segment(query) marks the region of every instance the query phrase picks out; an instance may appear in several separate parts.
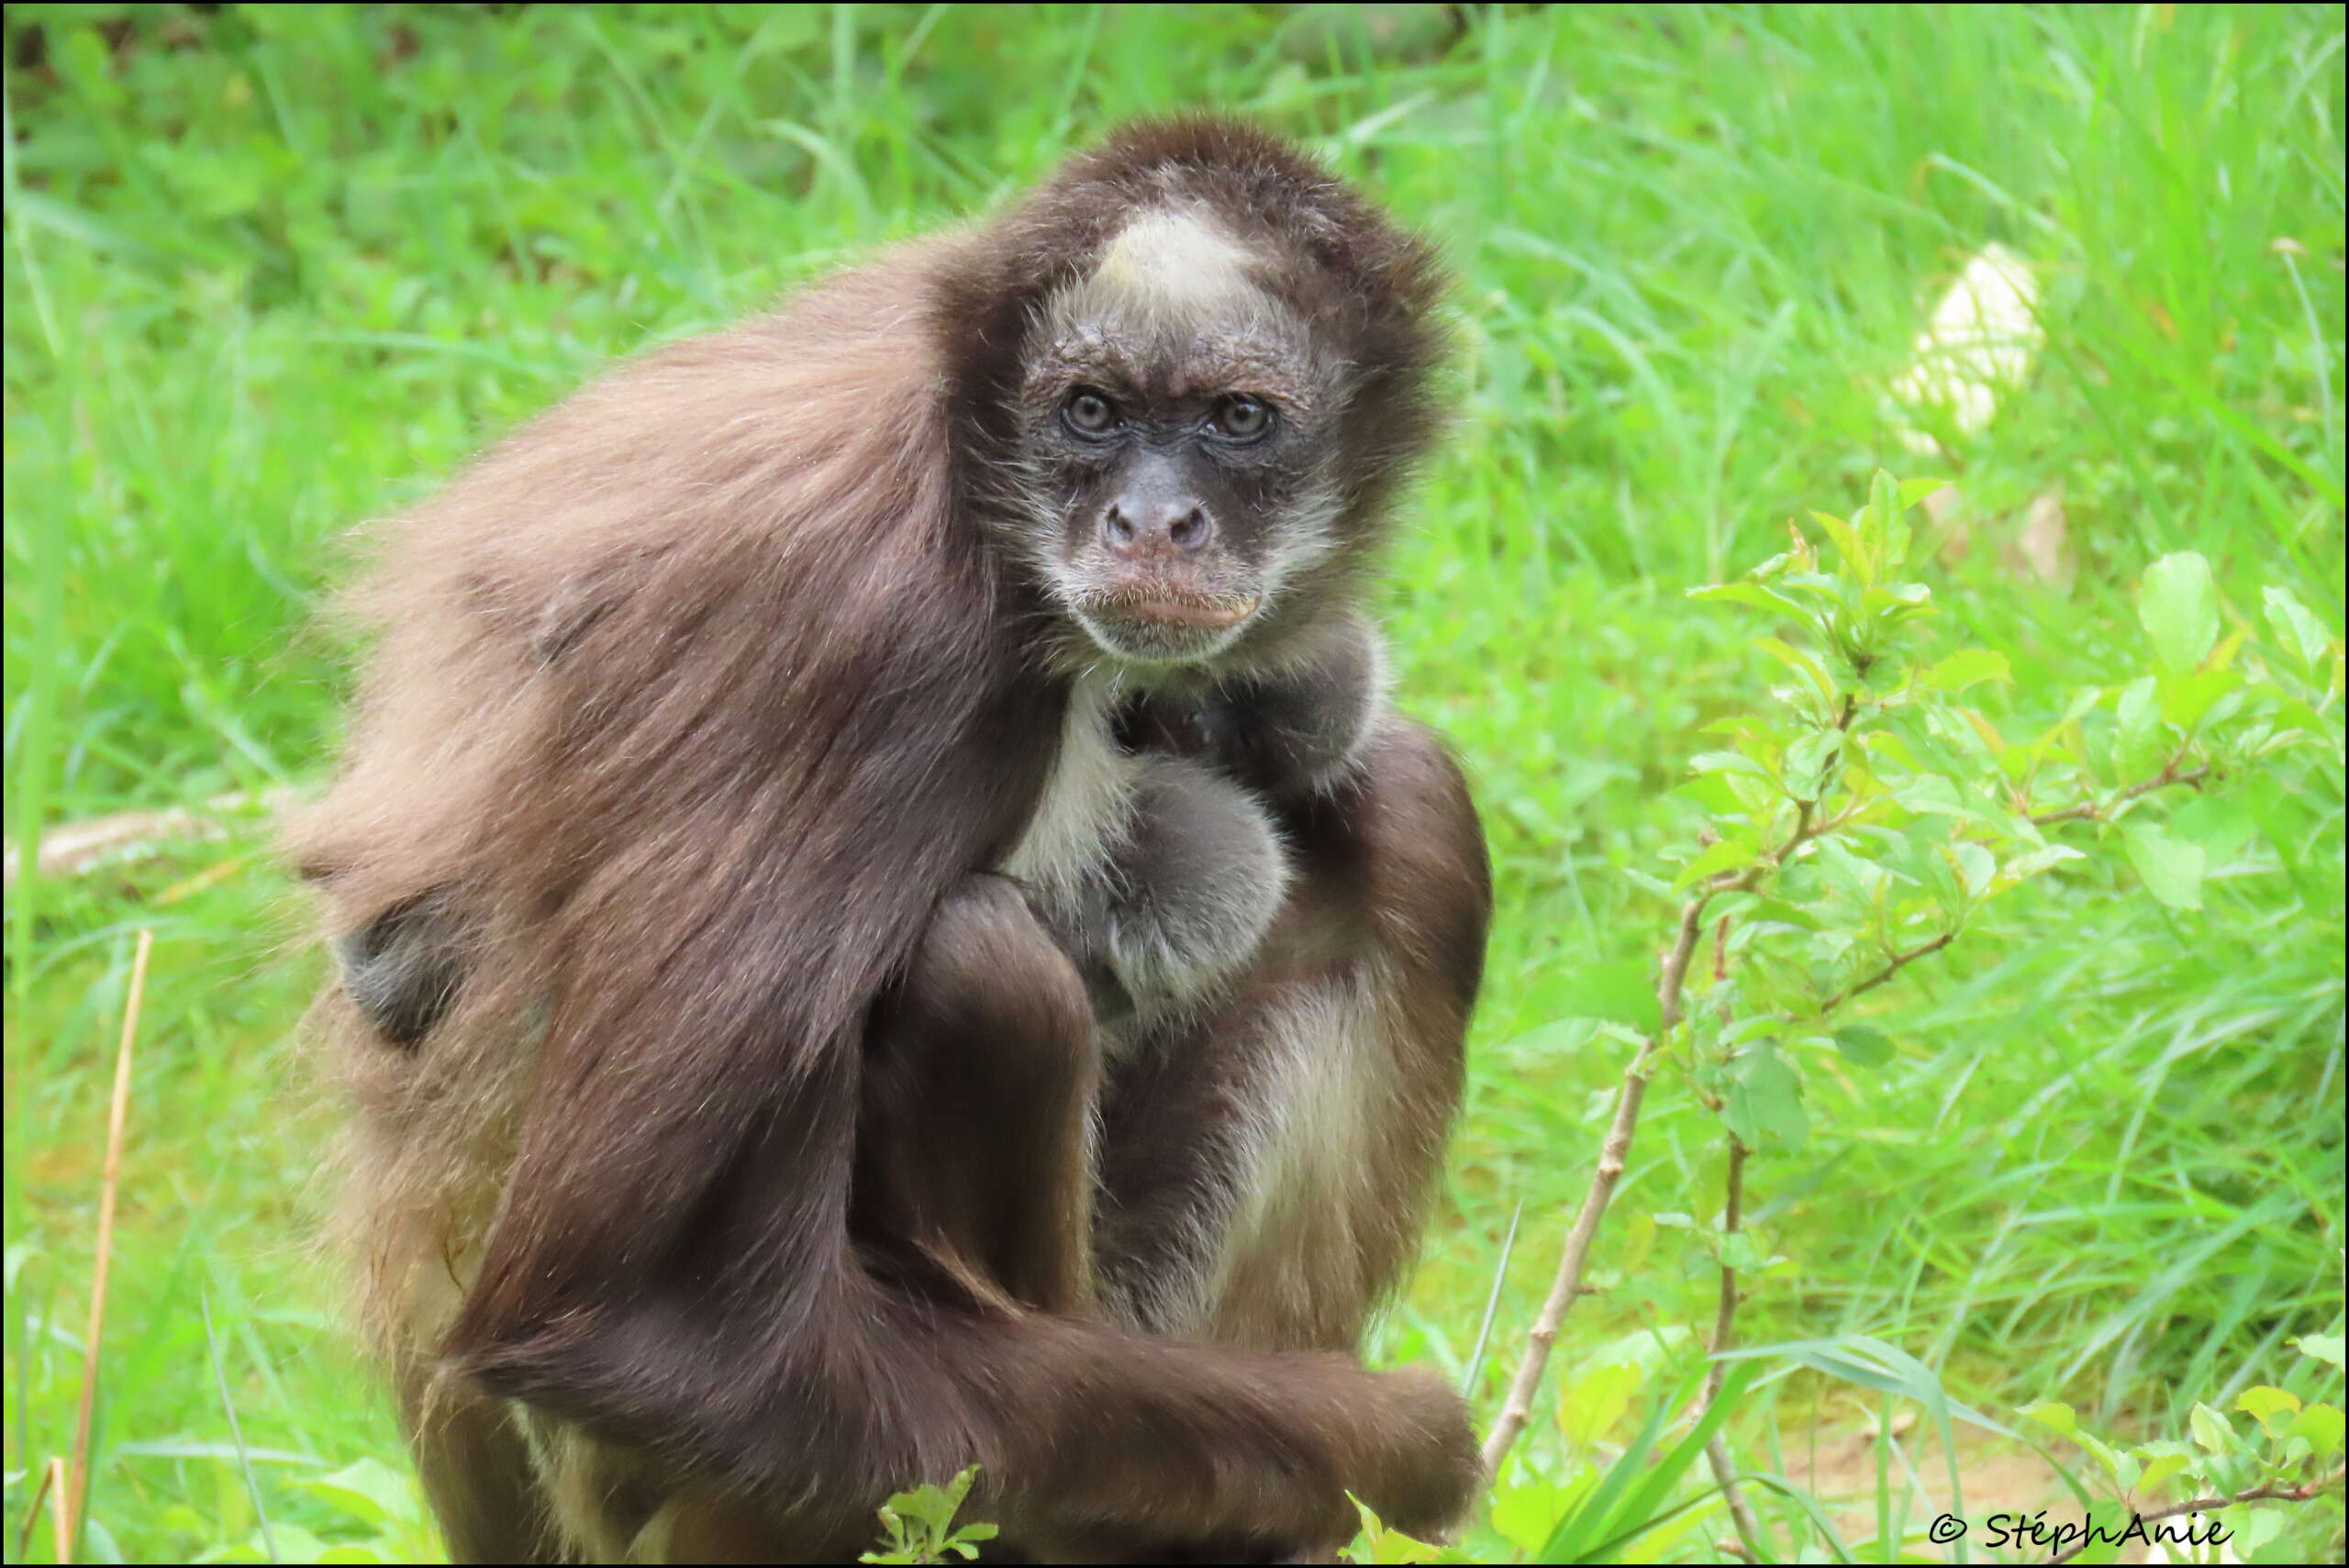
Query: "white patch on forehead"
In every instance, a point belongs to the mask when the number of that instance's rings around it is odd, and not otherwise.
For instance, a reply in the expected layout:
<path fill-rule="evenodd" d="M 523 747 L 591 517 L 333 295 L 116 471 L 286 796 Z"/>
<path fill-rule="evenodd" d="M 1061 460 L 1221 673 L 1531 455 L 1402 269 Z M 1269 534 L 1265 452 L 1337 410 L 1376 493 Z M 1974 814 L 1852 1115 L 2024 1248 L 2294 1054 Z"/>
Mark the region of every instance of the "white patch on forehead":
<path fill-rule="evenodd" d="M 1199 304 L 1248 285 L 1245 251 L 1198 216 L 1161 210 L 1143 214 L 1128 224 L 1108 245 L 1097 266 L 1094 280 L 1107 288 Z"/>
<path fill-rule="evenodd" d="M 1258 305 L 1265 299 L 1249 274 L 1250 252 L 1196 212 L 1159 209 L 1139 215 L 1117 233 L 1088 274 L 1066 291 L 1062 306 L 1082 316 L 1125 311 L 1154 318 L 1174 317 L 1195 318 L 1201 310 Z"/>

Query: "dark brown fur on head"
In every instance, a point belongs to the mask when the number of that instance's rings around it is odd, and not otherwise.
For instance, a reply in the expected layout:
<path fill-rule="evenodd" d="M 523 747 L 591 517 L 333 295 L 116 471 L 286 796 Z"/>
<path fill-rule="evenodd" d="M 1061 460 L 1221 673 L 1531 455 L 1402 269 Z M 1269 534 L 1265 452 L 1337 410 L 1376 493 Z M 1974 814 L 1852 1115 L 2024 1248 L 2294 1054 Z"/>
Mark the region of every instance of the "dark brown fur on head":
<path fill-rule="evenodd" d="M 1205 1528 L 1308 1546 L 1343 1528 L 1347 1485 L 1403 1523 L 1441 1526 L 1464 1501 L 1458 1406 L 1439 1389 L 1363 1374 L 1340 1356 L 1254 1356 L 1135 1338 L 1086 1318 L 1081 1282 L 1021 1305 L 959 1262 L 930 1282 L 854 1215 L 905 1212 L 857 1189 L 876 1006 L 923 971 L 918 950 L 948 899 L 1004 860 L 1034 815 L 1057 754 L 1070 669 L 1047 588 L 1006 540 L 1026 364 L 1049 299 L 1086 270 L 1125 215 L 1170 202 L 1197 205 L 1251 254 L 1253 274 L 1344 366 L 1335 550 L 1256 633 L 1268 646 L 1351 595 L 1397 482 L 1428 440 L 1436 273 L 1426 249 L 1286 142 L 1227 121 L 1185 120 L 1126 130 L 981 229 L 907 247 L 730 330 L 651 351 L 513 434 L 380 536 L 353 604 L 374 635 L 337 781 L 290 837 L 335 934 L 425 895 L 462 906 L 474 946 L 454 1008 L 414 1051 L 392 1051 L 328 998 L 359 1111 L 348 1226 L 369 1259 L 370 1305 L 422 1435 L 505 1419 L 495 1400 L 519 1400 L 532 1423 L 639 1456 L 643 1529 L 685 1530 L 657 1499 L 728 1498 L 799 1551 L 852 1550 L 887 1490 L 982 1462 L 985 1506 L 1044 1540 L 1178 1540 Z M 421 1434 L 429 1483 L 462 1551 L 530 1551 L 544 1523 L 500 1518 L 525 1503 L 473 1501 Z M 1039 956 L 1023 1029 L 1054 1040 L 1060 982 Z M 568 1551 L 644 1550 L 566 1521 Z M 578 1482 L 623 1512 L 629 1486 Z M 1022 917 L 989 905 L 998 934 Z"/>

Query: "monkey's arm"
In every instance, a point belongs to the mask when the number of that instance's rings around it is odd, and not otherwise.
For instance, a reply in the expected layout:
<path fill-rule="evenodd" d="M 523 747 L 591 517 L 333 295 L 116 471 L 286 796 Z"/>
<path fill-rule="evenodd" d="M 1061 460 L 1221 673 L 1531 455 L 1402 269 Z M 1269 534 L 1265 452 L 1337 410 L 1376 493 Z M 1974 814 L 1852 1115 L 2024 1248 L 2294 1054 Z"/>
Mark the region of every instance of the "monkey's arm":
<path fill-rule="evenodd" d="M 1200 706 L 1199 721 L 1208 752 L 1241 784 L 1278 802 L 1326 791 L 1341 782 L 1356 762 L 1383 695 L 1385 659 L 1382 640 L 1365 618 L 1347 616 L 1306 655 L 1271 673 L 1220 684 Z"/>
<path fill-rule="evenodd" d="M 1284 902 L 1290 873 L 1274 816 L 1341 786 L 1357 763 L 1383 696 L 1383 652 L 1376 632 L 1358 616 L 1337 620 L 1304 655 L 1266 674 L 1220 683 L 1200 698 L 1146 695 L 1126 716 L 1120 738 L 1137 755 L 1138 773 L 1125 832 L 1096 885 L 1081 893 L 1055 922 L 1057 933 L 1086 979 L 1099 1018 L 1108 1024 L 1208 999 L 1252 957 Z"/>
<path fill-rule="evenodd" d="M 1126 831 L 1097 885 L 1058 930 L 1063 945 L 1086 976 L 1098 1017 L 1110 1023 L 1136 1012 L 1148 1015 L 1210 995 L 1252 956 L 1279 908 L 1288 877 L 1285 855 L 1267 812 L 1250 794 L 1203 762 L 1160 752 L 1142 755 Z"/>
<path fill-rule="evenodd" d="M 455 1003 L 466 977 L 469 930 L 450 889 L 437 888 L 386 908 L 355 930 L 330 940 L 329 945 L 342 987 L 353 1006 L 374 1030 L 394 1044 L 411 1048 L 422 1043 Z"/>
<path fill-rule="evenodd" d="M 1202 762 L 1156 751 L 1143 756 L 1127 831 L 1103 874 L 1055 915 L 1052 932 L 1086 983 L 1097 1016 L 1108 1022 L 1205 996 L 1250 959 L 1278 909 L 1289 873 L 1268 813 L 1247 791 Z M 463 986 L 473 934 L 451 891 L 440 889 L 394 906 L 330 944 L 343 990 L 374 1031 L 403 1048 L 419 1045 L 444 1017 Z"/>

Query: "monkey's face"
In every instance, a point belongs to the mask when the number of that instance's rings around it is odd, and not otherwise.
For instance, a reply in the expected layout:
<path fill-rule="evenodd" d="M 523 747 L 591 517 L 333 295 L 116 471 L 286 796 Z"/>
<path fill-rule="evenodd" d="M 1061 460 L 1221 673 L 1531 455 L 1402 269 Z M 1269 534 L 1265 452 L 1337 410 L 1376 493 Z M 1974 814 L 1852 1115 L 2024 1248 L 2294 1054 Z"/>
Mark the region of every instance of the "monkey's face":
<path fill-rule="evenodd" d="M 1048 306 L 1023 387 L 1021 473 L 1028 549 L 1062 610 L 1095 649 L 1121 662 L 1175 666 L 1210 662 L 1243 639 L 1302 579 L 1337 552 L 1334 418 L 1342 397 L 1341 362 L 1317 343 L 1308 324 L 1253 281 L 1251 256 L 1200 217 L 1152 212 L 1128 225 L 1088 273 Z"/>

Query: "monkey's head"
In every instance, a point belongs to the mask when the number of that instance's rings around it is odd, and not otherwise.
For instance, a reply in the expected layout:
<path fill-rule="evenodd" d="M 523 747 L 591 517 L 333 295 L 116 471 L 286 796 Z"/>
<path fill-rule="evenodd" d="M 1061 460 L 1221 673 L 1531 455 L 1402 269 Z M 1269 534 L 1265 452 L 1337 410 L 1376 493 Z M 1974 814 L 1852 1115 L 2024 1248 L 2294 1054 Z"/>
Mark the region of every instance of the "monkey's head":
<path fill-rule="evenodd" d="M 1195 120 L 1134 127 L 1074 161 L 985 236 L 991 275 L 959 306 L 962 404 L 998 478 L 996 513 L 1078 658 L 1151 667 L 1216 666 L 1270 651 L 1352 594 L 1380 533 L 1387 497 L 1430 431 L 1426 381 L 1441 346 L 1431 309 L 1440 286 L 1429 250 L 1288 144 L 1241 125 Z"/>

